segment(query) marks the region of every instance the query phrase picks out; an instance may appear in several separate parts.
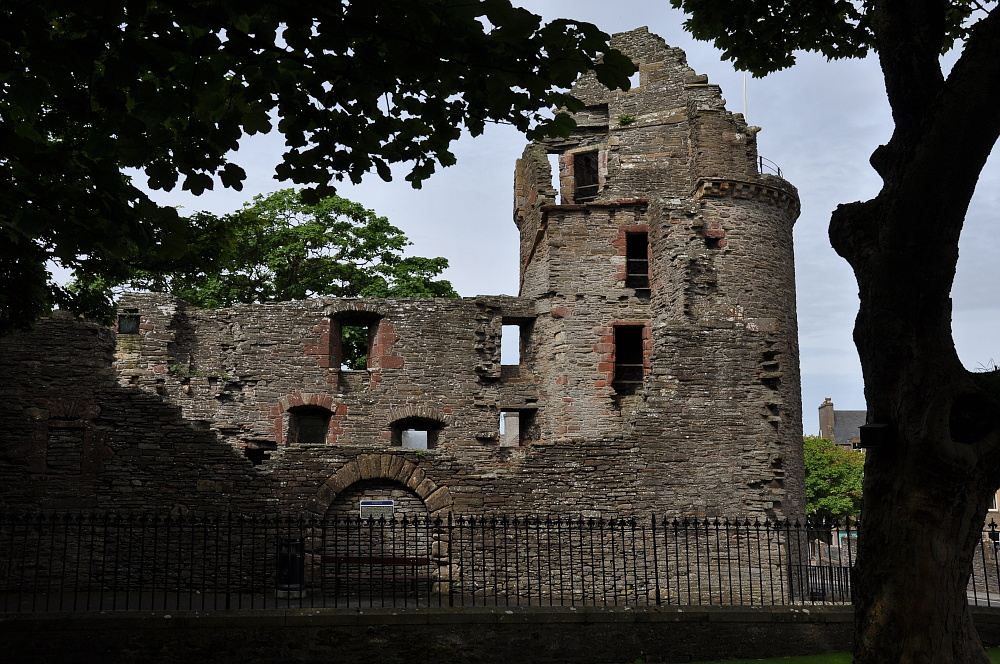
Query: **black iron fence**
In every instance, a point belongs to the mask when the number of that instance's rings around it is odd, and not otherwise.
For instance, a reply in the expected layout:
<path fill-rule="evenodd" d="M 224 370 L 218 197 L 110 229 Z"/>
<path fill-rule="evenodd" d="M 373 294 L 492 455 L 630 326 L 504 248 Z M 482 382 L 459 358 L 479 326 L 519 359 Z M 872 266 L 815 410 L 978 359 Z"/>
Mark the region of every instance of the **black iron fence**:
<path fill-rule="evenodd" d="M 855 524 L 709 519 L 451 516 L 439 519 L 381 519 L 250 516 L 227 514 L 182 515 L 102 513 L 31 514 L 0 512 L 0 611 L 103 611 L 365 606 L 765 605 L 852 602 L 851 574 L 856 538 Z M 970 585 L 970 602 L 1000 604 L 1000 564 L 988 530 Z"/>

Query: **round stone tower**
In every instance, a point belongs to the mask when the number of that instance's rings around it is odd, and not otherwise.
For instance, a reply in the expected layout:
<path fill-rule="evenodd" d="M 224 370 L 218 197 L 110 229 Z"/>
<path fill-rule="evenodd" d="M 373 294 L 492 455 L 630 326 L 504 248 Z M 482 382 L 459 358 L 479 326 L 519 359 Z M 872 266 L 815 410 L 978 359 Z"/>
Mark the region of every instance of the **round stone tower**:
<path fill-rule="evenodd" d="M 761 173 L 755 138 L 757 129 L 726 109 L 719 89 L 687 66 L 684 53 L 643 28 L 615 36 L 613 43 L 639 66 L 639 82 L 628 92 L 607 90 L 592 77 L 583 77 L 572 91 L 587 107 L 576 115 L 577 129 L 568 138 L 529 145 L 517 166 L 515 218 L 521 233 L 521 296 L 535 298 L 539 314 L 531 334 L 535 371 L 543 404 L 536 423 L 542 438 L 580 441 L 581 445 L 627 445 L 641 456 L 633 471 L 679 511 L 702 515 L 804 517 L 804 483 L 792 231 L 800 206 L 795 188 L 777 175 Z M 553 180 L 548 155 L 558 155 L 558 176 Z"/>

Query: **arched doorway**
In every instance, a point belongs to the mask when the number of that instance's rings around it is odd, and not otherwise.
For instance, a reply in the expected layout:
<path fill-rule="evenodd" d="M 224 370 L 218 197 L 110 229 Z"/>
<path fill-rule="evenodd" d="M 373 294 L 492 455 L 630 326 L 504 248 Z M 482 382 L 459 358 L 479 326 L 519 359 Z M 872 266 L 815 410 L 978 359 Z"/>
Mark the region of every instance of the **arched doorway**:
<path fill-rule="evenodd" d="M 417 466 L 399 454 L 361 455 L 343 467 L 321 487 L 312 501 L 310 510 L 321 516 L 322 532 L 315 542 L 312 558 L 323 593 L 336 605 L 377 606 L 383 604 L 418 603 L 433 594 L 446 592 L 450 557 L 447 514 L 453 504 L 447 487 L 439 487 Z"/>

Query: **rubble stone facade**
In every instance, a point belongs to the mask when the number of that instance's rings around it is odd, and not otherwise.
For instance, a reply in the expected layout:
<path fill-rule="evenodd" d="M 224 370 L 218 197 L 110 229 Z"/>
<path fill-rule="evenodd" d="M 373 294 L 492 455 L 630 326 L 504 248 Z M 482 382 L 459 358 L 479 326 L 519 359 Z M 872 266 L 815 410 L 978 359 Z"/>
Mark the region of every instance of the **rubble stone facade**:
<path fill-rule="evenodd" d="M 587 76 L 573 90 L 586 105 L 570 138 L 528 145 L 516 166 L 514 218 L 521 236 L 520 295 L 454 299 L 316 299 L 201 311 L 165 294 L 134 294 L 121 301 L 118 331 L 57 316 L 40 322 L 36 332 L 0 340 L 3 410 L 0 416 L 0 499 L 7 504 L 105 508 L 189 508 L 356 513 L 361 499 L 394 500 L 396 514 L 567 512 L 610 516 L 653 511 L 677 515 L 799 518 L 805 514 L 792 238 L 799 198 L 789 182 L 758 171 L 754 126 L 726 110 L 719 89 L 687 66 L 683 52 L 643 29 L 616 36 L 616 45 L 640 65 L 640 84 L 627 92 L 607 90 Z M 366 370 L 341 369 L 341 337 L 346 327 L 367 328 L 370 344 Z M 519 335 L 519 364 L 501 364 L 501 335 Z M 548 160 L 558 154 L 558 192 Z"/>

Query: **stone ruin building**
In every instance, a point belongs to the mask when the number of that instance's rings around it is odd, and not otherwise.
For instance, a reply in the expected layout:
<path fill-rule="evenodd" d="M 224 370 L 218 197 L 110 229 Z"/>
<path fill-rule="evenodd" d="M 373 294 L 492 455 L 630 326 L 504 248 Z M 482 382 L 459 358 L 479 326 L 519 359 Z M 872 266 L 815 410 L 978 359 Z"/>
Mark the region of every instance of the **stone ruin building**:
<path fill-rule="evenodd" d="M 1 339 L 0 504 L 52 508 L 203 509 L 357 515 L 361 500 L 393 500 L 394 514 L 555 513 L 802 518 L 804 512 L 801 418 L 792 240 L 799 204 L 795 187 L 758 169 L 755 133 L 741 115 L 727 112 L 719 88 L 687 66 L 684 53 L 641 28 L 615 37 L 615 44 L 640 66 L 640 83 L 628 92 L 606 90 L 589 76 L 572 90 L 586 105 L 570 138 L 530 144 L 515 165 L 514 221 L 520 232 L 520 295 L 445 299 L 315 299 L 202 311 L 164 293 L 133 294 L 121 300 L 117 330 L 56 315 L 40 322 L 35 332 Z M 368 367 L 362 370 L 341 369 L 341 341 L 348 328 L 364 328 L 369 338 Z M 501 336 L 518 335 L 519 364 L 501 364 Z M 558 155 L 558 192 L 547 156 Z"/>

